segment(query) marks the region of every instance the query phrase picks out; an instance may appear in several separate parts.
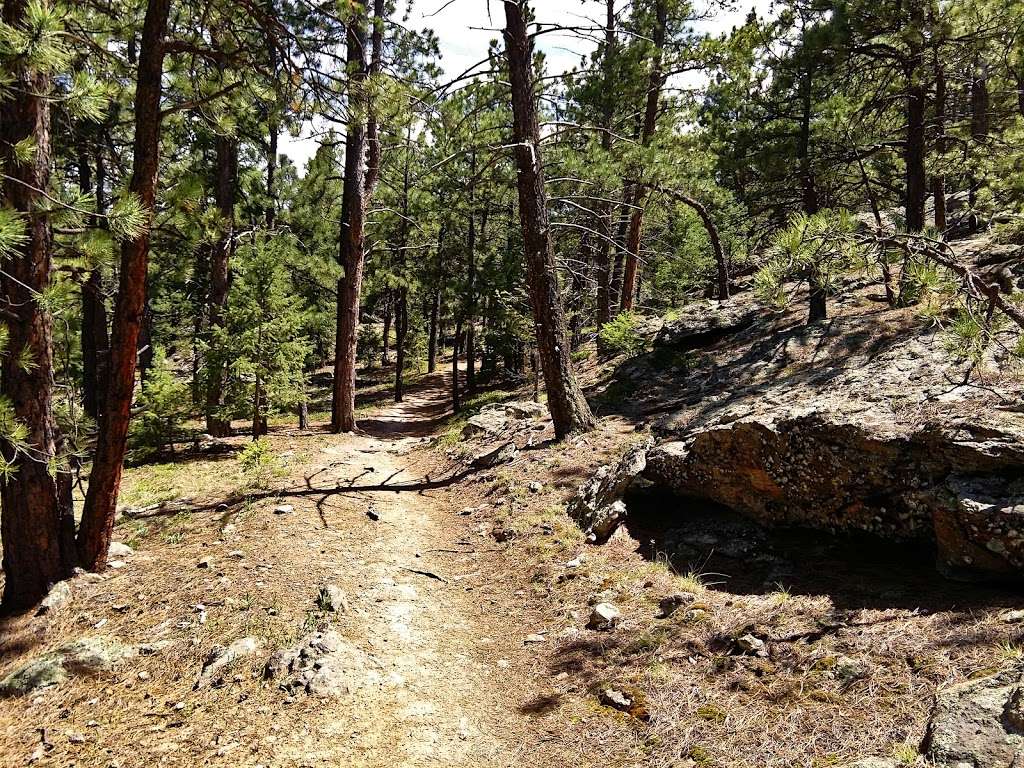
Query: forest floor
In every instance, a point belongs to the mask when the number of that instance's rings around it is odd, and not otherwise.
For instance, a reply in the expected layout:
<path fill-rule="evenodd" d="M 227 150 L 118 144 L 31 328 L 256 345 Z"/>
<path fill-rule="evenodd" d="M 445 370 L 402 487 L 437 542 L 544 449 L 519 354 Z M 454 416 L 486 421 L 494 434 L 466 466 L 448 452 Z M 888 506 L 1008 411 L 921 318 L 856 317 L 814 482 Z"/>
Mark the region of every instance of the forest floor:
<path fill-rule="evenodd" d="M 125 486 L 126 500 L 146 503 L 189 496 L 192 508 L 165 515 L 158 510 L 120 519 L 115 537 L 135 548 L 122 565 L 96 580 L 76 578 L 71 602 L 45 616 L 10 620 L 1 632 L 2 673 L 82 636 L 108 638 L 133 646 L 171 643 L 154 655 L 141 656 L 100 678 L 80 677 L 28 697 L 0 700 L 0 765 L 111 766 L 187 765 L 348 766 L 475 766 L 588 765 L 581 746 L 561 739 L 521 706 L 548 677 L 528 636 L 534 619 L 505 575 L 503 548 L 474 530 L 472 518 L 461 515 L 460 466 L 442 467 L 419 447 L 445 418 L 450 375 L 437 374 L 416 384 L 403 404 L 378 409 L 362 422 L 363 435 L 338 436 L 319 431 L 278 430 L 270 439 L 282 463 L 271 494 L 251 493 L 247 503 L 230 509 L 219 504 L 239 481 L 232 456 L 129 469 Z M 332 700 L 289 694 L 263 680 L 263 667 L 273 651 L 293 644 L 310 631 L 331 627 L 341 634 L 352 650 L 346 670 L 348 693 Z M 225 684 L 193 690 L 211 646 L 253 636 L 259 650 L 233 664 Z M 347 594 L 348 610 L 337 613 L 318 609 L 318 589 L 330 583 Z M 294 511 L 275 514 L 285 502 Z"/>
<path fill-rule="evenodd" d="M 467 418 L 489 402 L 529 398 L 528 387 L 483 389 L 456 418 L 449 410 L 450 373 L 418 377 L 401 405 L 386 404 L 385 371 L 362 382 L 360 436 L 275 425 L 269 438 L 276 464 L 262 491 L 240 467 L 246 437 L 233 438 L 224 453 L 189 455 L 127 469 L 116 539 L 135 550 L 102 576 L 73 579 L 70 600 L 42 616 L 24 616 L 0 626 L 0 677 L 73 641 L 92 637 L 143 651 L 95 677 L 73 675 L 63 684 L 0 702 L 0 766 L 225 766 L 304 767 L 535 766 L 633 768 L 841 767 L 867 755 L 914 765 L 937 689 L 1022 663 L 1024 650 L 1024 605 L 1018 592 L 947 582 L 936 574 L 928 553 L 820 534 L 768 533 L 729 513 L 654 494 L 630 497 L 630 519 L 604 547 L 590 547 L 565 512 L 565 501 L 592 472 L 649 435 L 646 413 L 658 407 L 639 396 L 670 402 L 679 389 L 638 368 L 642 385 L 620 377 L 635 361 L 598 361 L 593 354 L 580 368 L 602 416 L 595 432 L 555 444 L 549 419 L 520 425 L 514 461 L 475 471 L 468 460 L 493 442 L 461 437 Z M 323 699 L 264 678 L 272 654 L 327 629 L 340 635 L 341 695 Z M 213 684 L 197 686 L 210 651 L 245 637 L 256 643 Z M 613 601 L 623 615 L 613 632 L 587 629 L 593 604 Z M 659 599 L 682 592 L 694 595 L 686 611 L 660 618 Z M 344 591 L 348 609 L 331 612 L 317 596 L 326 584 Z M 768 639 L 768 653 L 738 653 L 735 639 L 747 633 Z M 607 706 L 609 690 L 635 701 L 629 713 Z M 886 312 L 871 324 L 914 335 Z"/>

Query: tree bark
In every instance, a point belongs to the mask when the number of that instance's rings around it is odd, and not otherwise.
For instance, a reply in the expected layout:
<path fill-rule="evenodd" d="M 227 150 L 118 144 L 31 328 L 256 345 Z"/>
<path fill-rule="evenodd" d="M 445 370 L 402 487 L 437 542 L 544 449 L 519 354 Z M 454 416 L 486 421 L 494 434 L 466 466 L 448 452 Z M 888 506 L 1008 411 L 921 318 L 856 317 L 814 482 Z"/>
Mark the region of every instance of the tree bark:
<path fill-rule="evenodd" d="M 125 240 L 121 250 L 120 282 L 113 322 L 109 387 L 100 425 L 95 456 L 77 542 L 80 560 L 84 567 L 95 570 L 105 567 L 112 531 L 121 477 L 135 383 L 137 345 L 145 302 L 148 255 L 158 173 L 161 120 L 160 106 L 166 33 L 171 0 L 149 0 L 142 32 L 135 97 L 135 126 L 133 171 L 128 190 L 138 198 L 146 215 L 146 226 L 139 235 Z"/>
<path fill-rule="evenodd" d="M 367 117 L 365 123 L 355 105 L 351 106 L 346 138 L 345 171 L 343 186 L 341 236 L 339 260 L 344 273 L 338 284 L 337 299 L 337 318 L 331 428 L 336 433 L 357 431 L 355 415 L 356 359 L 360 304 L 365 257 L 365 221 L 366 207 L 379 179 L 381 151 L 376 113 L 367 92 L 367 84 L 381 72 L 383 51 L 384 0 L 374 0 L 374 12 L 371 62 L 369 68 L 366 63 L 367 19 L 365 7 L 354 7 L 346 32 L 347 61 L 349 65 L 349 99 L 364 102 Z"/>
<path fill-rule="evenodd" d="M 655 48 L 647 90 L 641 142 L 644 147 L 649 146 L 656 129 L 661 91 L 664 82 L 663 59 L 667 28 L 667 3 L 663 0 L 656 0 L 655 8 L 656 20 L 652 38 Z M 632 311 L 636 302 L 638 268 L 644 216 L 644 195 L 638 191 L 635 195 L 635 207 L 631 212 L 626 244 L 626 255 L 619 306 L 621 311 Z"/>
<path fill-rule="evenodd" d="M 904 151 L 905 175 L 905 210 L 907 229 L 912 232 L 921 232 L 925 225 L 925 204 L 927 192 L 927 179 L 925 165 L 926 141 L 926 87 L 923 81 L 923 68 L 924 58 L 923 43 L 912 42 L 906 62 L 906 120 L 907 124 Z M 910 0 L 910 25 L 924 38 L 924 12 L 922 0 Z"/>
<path fill-rule="evenodd" d="M 107 352 L 108 343 L 106 306 L 102 288 L 102 274 L 100 266 L 92 268 L 81 287 L 82 311 L 80 340 L 83 370 L 82 390 L 84 411 L 94 420 L 99 417 L 105 380 L 103 361 Z M 87 194 L 94 191 L 88 143 L 82 137 L 78 155 L 80 191 Z M 105 182 L 105 170 L 101 149 L 97 149 L 95 156 L 96 165 L 95 196 L 97 214 L 105 213 L 103 186 Z M 104 226 L 105 220 L 92 217 L 91 224 Z"/>
<path fill-rule="evenodd" d="M 217 136 L 215 141 L 216 149 L 216 167 L 215 198 L 223 229 L 212 251 L 210 265 L 210 289 L 208 303 L 208 312 L 211 340 L 216 339 L 217 333 L 224 325 L 230 287 L 230 262 L 233 250 L 234 236 L 234 212 L 237 182 L 238 158 L 238 142 L 229 136 Z M 221 414 L 223 403 L 223 367 L 222 356 L 213 343 L 208 358 L 207 381 L 206 424 L 207 432 L 214 437 L 225 437 L 231 434 L 230 419 L 225 419 Z"/>
<path fill-rule="evenodd" d="M 52 269 L 52 237 L 46 202 L 41 192 L 50 186 L 51 128 L 48 98 L 51 86 L 49 76 L 20 63 L 12 73 L 11 93 L 0 104 L 0 151 L 6 176 L 2 184 L 4 204 L 21 214 L 26 224 L 26 239 L 5 262 L 0 281 L 6 311 L 13 316 L 7 324 L 8 338 L 0 366 L 0 386 L 15 419 L 26 431 L 22 447 L 3 440 L 0 451 L 14 471 L 0 483 L 4 582 L 3 607 L 6 611 L 24 610 L 39 602 L 51 585 L 69 576 L 75 562 L 71 478 L 66 467 L 52 471 L 59 460 L 61 439 L 52 410 L 53 386 L 52 317 L 38 297 L 50 284 Z M 23 28 L 27 9 L 26 0 L 7 0 L 2 9 L 5 24 Z M 20 140 L 34 143 L 34 154 L 28 162 L 17 162 L 12 149 Z"/>
<path fill-rule="evenodd" d="M 946 82 L 944 69 L 936 48 L 934 65 L 935 73 L 935 114 L 936 148 L 940 155 L 946 151 L 945 127 L 946 97 Z M 932 176 L 932 190 L 934 206 L 934 226 L 939 232 L 943 232 L 947 226 L 947 215 L 945 185 L 945 175 L 940 171 Z M 940 158 L 939 163 L 943 164 L 944 160 Z"/>
<path fill-rule="evenodd" d="M 353 104 L 347 131 L 343 188 L 340 260 L 344 273 L 339 281 L 337 296 L 337 326 L 332 411 L 332 431 L 338 433 L 355 431 L 356 350 L 364 263 L 366 187 L 365 159 L 367 144 L 367 126 L 359 116 L 357 108 Z M 361 9 L 349 21 L 346 35 L 347 55 L 350 71 L 349 93 L 352 100 L 364 99 L 367 75 L 365 56 L 367 19 Z"/>
<path fill-rule="evenodd" d="M 509 65 L 520 214 L 526 258 L 527 278 L 537 340 L 550 410 L 557 439 L 592 429 L 595 421 L 574 374 L 567 336 L 565 316 L 558 285 L 557 269 L 551 241 L 544 173 L 534 91 L 533 48 L 526 25 L 527 3 L 523 0 L 504 0 L 506 23 L 504 34 Z"/>
<path fill-rule="evenodd" d="M 390 364 L 389 341 L 394 312 L 394 291 L 387 291 L 385 295 L 384 304 L 384 311 L 382 337 L 381 366 L 386 367 Z"/>
<path fill-rule="evenodd" d="M 614 207 L 609 199 L 596 203 L 597 224 L 596 229 L 602 235 L 598 243 L 595 256 L 597 287 L 597 324 L 599 328 L 611 319 L 611 303 L 610 288 L 612 268 L 611 259 L 612 219 Z M 605 0 L 606 17 L 604 47 L 602 51 L 602 72 L 604 91 L 601 107 L 602 148 L 605 153 L 610 153 L 612 146 L 612 132 L 615 102 L 615 92 L 611 86 L 614 79 L 614 55 L 616 47 L 616 29 L 615 0 Z M 606 198 L 610 198 L 610 191 L 605 194 Z"/>
<path fill-rule="evenodd" d="M 442 278 L 443 264 L 443 254 L 446 224 L 442 223 L 439 229 L 434 280 L 434 288 L 432 293 L 429 317 L 428 344 L 428 373 L 434 373 L 436 369 L 439 337 L 439 319 L 441 304 L 441 298 L 440 283 Z"/>

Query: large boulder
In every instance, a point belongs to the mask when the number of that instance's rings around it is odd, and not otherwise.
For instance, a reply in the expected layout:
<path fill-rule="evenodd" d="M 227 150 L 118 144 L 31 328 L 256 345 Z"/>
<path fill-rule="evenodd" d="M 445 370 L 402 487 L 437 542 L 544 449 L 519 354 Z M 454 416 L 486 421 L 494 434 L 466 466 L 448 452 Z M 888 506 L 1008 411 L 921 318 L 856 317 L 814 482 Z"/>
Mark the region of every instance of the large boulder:
<path fill-rule="evenodd" d="M 678 351 L 683 351 L 705 347 L 721 339 L 746 329 L 765 313 L 764 307 L 756 302 L 719 301 L 709 300 L 696 302 L 686 305 L 674 319 L 665 322 L 655 339 L 655 347 L 670 347 Z"/>
<path fill-rule="evenodd" d="M 745 418 L 701 426 L 681 440 L 670 440 L 648 453 L 645 477 L 682 495 L 715 501 L 769 525 L 793 525 L 835 531 L 865 531 L 898 540 L 929 538 L 936 541 L 940 567 L 952 575 L 1020 577 L 1024 563 L 1024 432 L 1012 419 L 1004 419 L 1000 428 L 982 427 L 962 421 L 905 425 L 871 418 L 865 412 L 854 418 L 839 412 L 815 408 L 813 401 L 796 409 L 778 409 Z"/>
<path fill-rule="evenodd" d="M 1024 762 L 1024 670 L 1020 668 L 955 685 L 940 691 L 937 695 L 924 746 L 929 765 L 942 768 L 1019 768 Z"/>
<path fill-rule="evenodd" d="M 618 462 L 600 467 L 592 477 L 582 484 L 567 506 L 567 512 L 583 530 L 591 542 L 598 543 L 606 541 L 625 518 L 627 510 L 621 498 L 637 478 L 643 473 L 647 463 L 647 453 L 651 444 L 646 442 L 629 449 Z"/>

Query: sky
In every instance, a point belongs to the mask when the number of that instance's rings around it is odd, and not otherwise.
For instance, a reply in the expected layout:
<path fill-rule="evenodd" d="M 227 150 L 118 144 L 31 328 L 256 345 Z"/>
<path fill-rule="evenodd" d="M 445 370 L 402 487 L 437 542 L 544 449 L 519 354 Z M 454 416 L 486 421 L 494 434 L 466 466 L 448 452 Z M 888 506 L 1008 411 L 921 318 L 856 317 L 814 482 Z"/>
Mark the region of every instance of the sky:
<path fill-rule="evenodd" d="M 499 38 L 503 15 L 501 0 L 415 0 L 406 25 L 412 29 L 432 28 L 438 36 L 442 57 L 440 63 L 447 77 L 456 77 L 485 58 L 491 40 Z M 532 3 L 537 23 L 585 26 L 603 14 L 603 4 L 594 0 L 536 0 Z M 539 35 L 536 46 L 546 54 L 546 65 L 549 72 L 560 73 L 579 65 L 581 58 L 592 51 L 595 43 L 568 32 Z M 749 9 L 756 6 L 762 14 L 767 11 L 770 0 L 738 0 L 738 8 L 728 10 L 717 9 L 709 20 L 696 25 L 699 30 L 715 33 L 727 31 L 741 22 Z M 281 137 L 282 150 L 302 169 L 316 150 L 317 141 L 306 133 L 297 139 L 287 135 Z"/>

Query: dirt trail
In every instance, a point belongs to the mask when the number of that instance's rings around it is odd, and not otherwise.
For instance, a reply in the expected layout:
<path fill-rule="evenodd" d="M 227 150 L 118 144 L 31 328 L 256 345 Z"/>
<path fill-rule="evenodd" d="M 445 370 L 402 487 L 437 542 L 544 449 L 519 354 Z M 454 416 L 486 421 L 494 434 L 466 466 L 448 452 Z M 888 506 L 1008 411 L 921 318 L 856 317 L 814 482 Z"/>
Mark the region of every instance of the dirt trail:
<path fill-rule="evenodd" d="M 27 616 L 0 627 L 0 676 L 69 641 L 87 636 L 136 646 L 160 642 L 166 650 L 138 658 L 99 678 L 77 677 L 37 694 L 0 701 L 0 766 L 261 766 L 265 768 L 395 768 L 587 765 L 578 745 L 566 746 L 550 720 L 538 719 L 527 703 L 550 686 L 543 648 L 523 642 L 541 620 L 531 615 L 513 563 L 480 522 L 457 513 L 476 498 L 457 466 L 450 466 L 421 443 L 445 421 L 450 377 L 438 373 L 411 387 L 404 403 L 385 407 L 363 419 L 363 435 L 283 430 L 270 435 L 274 453 L 289 463 L 282 492 L 227 508 L 220 501 L 236 481 L 237 463 L 230 455 L 136 470 L 139 483 L 154 483 L 168 471 L 176 482 L 193 482 L 198 498 L 187 512 L 122 519 L 115 536 L 135 546 L 126 563 L 98 578 L 75 579 L 72 602 L 42 619 Z M 346 670 L 349 692 L 335 699 L 288 693 L 262 675 L 272 652 L 293 646 L 314 630 L 337 631 L 359 662 Z M 212 647 L 253 636 L 259 651 L 233 666 L 221 685 L 192 688 Z M 329 614 L 317 608 L 316 593 L 323 584 L 335 584 L 348 595 L 349 611 Z"/>
<path fill-rule="evenodd" d="M 313 748 L 325 761 L 342 760 L 342 764 L 366 766 L 502 766 L 522 763 L 502 738 L 510 732 L 507 720 L 514 717 L 493 681 L 500 669 L 488 660 L 494 639 L 487 636 L 480 614 L 467 596 L 465 583 L 479 575 L 473 549 L 454 540 L 444 521 L 455 516 L 443 490 L 432 494 L 401 490 L 364 492 L 349 501 L 379 516 L 372 539 L 364 542 L 365 547 L 332 564 L 334 580 L 365 585 L 352 599 L 359 621 L 348 628 L 363 640 L 384 681 L 360 689 L 349 699 L 325 705 L 336 709 L 337 720 Z M 442 415 L 448 378 L 439 374 L 413 389 L 402 404 L 392 405 L 363 422 L 364 435 L 344 438 L 330 447 L 333 468 L 318 477 L 318 484 L 348 483 L 356 469 L 361 487 L 385 484 L 399 488 L 420 482 L 420 475 L 406 468 L 405 456 L 415 438 L 430 433 L 434 421 Z"/>

